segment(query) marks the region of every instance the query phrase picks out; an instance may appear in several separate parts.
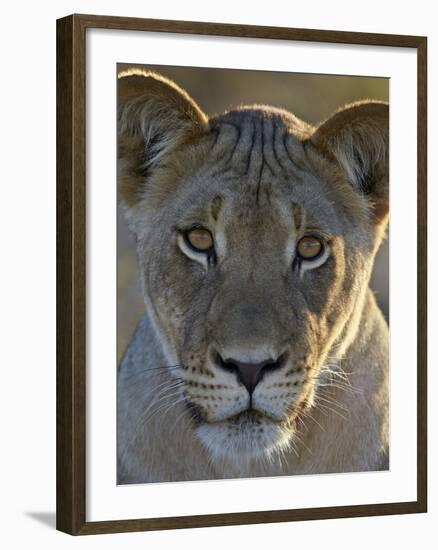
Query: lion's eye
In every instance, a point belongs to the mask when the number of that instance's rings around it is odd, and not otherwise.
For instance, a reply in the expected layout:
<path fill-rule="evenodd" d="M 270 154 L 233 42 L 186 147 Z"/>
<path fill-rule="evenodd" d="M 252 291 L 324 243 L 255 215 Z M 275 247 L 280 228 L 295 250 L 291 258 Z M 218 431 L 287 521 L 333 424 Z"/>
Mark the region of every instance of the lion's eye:
<path fill-rule="evenodd" d="M 211 234 L 207 229 L 203 228 L 194 228 L 185 232 L 184 236 L 189 245 L 196 251 L 201 252 L 209 252 L 213 248 L 214 242 L 213 238 Z"/>
<path fill-rule="evenodd" d="M 305 236 L 301 238 L 297 245 L 297 253 L 300 258 L 304 260 L 314 260 L 321 255 L 324 249 L 323 243 L 316 237 L 312 236 Z"/>

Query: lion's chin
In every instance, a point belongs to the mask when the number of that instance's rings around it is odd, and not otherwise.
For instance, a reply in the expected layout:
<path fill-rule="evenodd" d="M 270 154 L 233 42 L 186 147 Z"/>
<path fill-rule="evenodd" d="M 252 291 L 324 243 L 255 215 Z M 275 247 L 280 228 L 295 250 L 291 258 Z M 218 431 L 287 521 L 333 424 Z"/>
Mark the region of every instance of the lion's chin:
<path fill-rule="evenodd" d="M 226 460 L 237 465 L 250 462 L 271 461 L 279 453 L 283 452 L 290 447 L 294 430 L 288 423 L 275 421 L 255 411 L 246 411 L 223 421 L 202 424 L 197 428 L 196 432 L 202 443 L 206 448 L 213 460 Z"/>

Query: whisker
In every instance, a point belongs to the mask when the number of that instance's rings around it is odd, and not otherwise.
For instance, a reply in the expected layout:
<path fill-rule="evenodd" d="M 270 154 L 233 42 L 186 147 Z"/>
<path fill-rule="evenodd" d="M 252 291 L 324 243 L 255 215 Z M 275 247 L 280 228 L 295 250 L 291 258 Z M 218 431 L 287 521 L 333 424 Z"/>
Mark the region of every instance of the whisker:
<path fill-rule="evenodd" d="M 350 384 L 348 384 L 341 382 L 331 382 L 323 383 L 319 382 L 317 385 L 318 388 L 333 388 L 342 390 L 348 393 L 358 395 L 362 395 L 364 390 L 360 390 L 354 387 Z M 319 380 L 319 378 L 313 378 L 313 380 Z"/>
<path fill-rule="evenodd" d="M 151 420 L 158 414 L 167 407 L 169 406 L 169 404 L 166 400 L 166 402 L 162 403 L 159 407 L 153 410 L 152 410 L 151 414 L 150 414 L 144 418 L 143 419 L 139 428 L 144 429 L 145 425 L 150 423 Z M 180 397 L 180 392 L 176 392 L 172 394 L 165 397 L 167 397 L 171 398 Z M 174 401 L 171 405 L 171 408 L 175 403 Z"/>
<path fill-rule="evenodd" d="M 324 410 L 330 411 L 337 415 L 345 420 L 347 420 L 347 417 L 346 417 L 338 411 L 335 409 L 326 405 L 324 405 L 320 403 L 318 403 L 317 406 L 318 407 L 321 409 L 326 409 Z M 326 415 L 327 417 L 327 412 Z"/>
<path fill-rule="evenodd" d="M 289 446 L 293 452 L 294 452 L 297 457 L 298 458 L 299 458 L 299 454 L 296 448 L 294 441 L 291 439 L 289 442 Z"/>
<path fill-rule="evenodd" d="M 303 416 L 298 415 L 296 418 L 297 422 L 299 421 L 302 425 L 306 432 L 307 434 L 308 430 L 308 426 L 305 423 L 302 417 Z"/>
<path fill-rule="evenodd" d="M 170 406 L 170 408 L 167 402 L 160 405 L 157 409 L 153 410 L 151 414 L 145 418 L 143 419 L 141 427 L 144 428 L 145 425 L 150 422 L 152 418 L 162 411 L 167 407 L 170 409 L 174 406 L 179 402 L 185 400 L 185 396 L 182 399 L 172 402 Z M 168 398 L 174 398 L 181 395 L 179 391 L 177 391 L 173 393 L 166 396 Z"/>
<path fill-rule="evenodd" d="M 167 412 L 177 405 L 186 401 L 187 399 L 185 395 L 182 395 L 181 398 L 171 403 L 171 405 L 162 413 L 164 417 L 167 413 Z"/>
<path fill-rule="evenodd" d="M 184 410 L 176 419 L 170 432 L 170 438 L 172 438 L 176 430 L 176 428 L 182 421 L 183 420 L 187 418 L 187 414 Z"/>
<path fill-rule="evenodd" d="M 324 432 L 326 432 L 326 429 L 309 413 L 311 412 L 307 412 L 303 415 L 305 416 L 311 420 Z"/>
<path fill-rule="evenodd" d="M 320 393 L 322 392 L 319 392 L 319 393 L 316 397 L 319 399 L 328 403 L 339 408 L 345 412 L 349 412 L 349 409 L 343 405 L 338 401 L 334 399 L 330 399 L 325 395 L 321 396 Z"/>
<path fill-rule="evenodd" d="M 136 425 L 136 429 L 139 428 L 143 420 L 152 408 L 168 397 L 169 393 L 175 389 L 183 385 L 183 381 L 177 381 L 170 385 L 166 384 L 167 387 L 160 387 L 164 385 L 163 384 L 158 387 L 157 391 L 152 398 L 149 404 L 142 412 L 137 421 Z"/>
<path fill-rule="evenodd" d="M 294 438 L 298 439 L 298 440 L 311 455 L 313 455 L 313 452 L 311 450 L 297 434 L 296 431 L 293 436 Z"/>
<path fill-rule="evenodd" d="M 172 365 L 168 366 L 163 366 L 137 370 L 133 372 L 126 375 L 119 372 L 119 376 L 123 376 L 125 381 L 131 379 L 131 377 L 138 375 L 142 375 L 147 374 L 151 377 L 160 375 L 168 370 L 174 370 L 181 369 L 183 365 Z"/>

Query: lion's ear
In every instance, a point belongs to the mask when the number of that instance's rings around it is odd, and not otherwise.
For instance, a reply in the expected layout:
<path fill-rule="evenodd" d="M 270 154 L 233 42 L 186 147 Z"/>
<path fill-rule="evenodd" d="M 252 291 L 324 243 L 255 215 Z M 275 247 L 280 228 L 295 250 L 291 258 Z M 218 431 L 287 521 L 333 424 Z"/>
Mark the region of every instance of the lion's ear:
<path fill-rule="evenodd" d="M 188 94 L 174 83 L 160 75 L 138 69 L 119 73 L 118 82 L 118 160 L 119 188 L 122 199 L 127 206 L 131 206 L 137 202 L 148 179 L 156 168 L 165 160 L 167 155 L 184 143 L 207 129 L 208 125 L 207 117 Z"/>
<path fill-rule="evenodd" d="M 376 223 L 386 222 L 389 208 L 389 107 L 387 103 L 371 101 L 353 104 L 346 107 L 336 113 L 316 129 L 309 140 L 321 151 L 336 159 L 345 172 L 352 186 L 360 192 L 368 196 L 374 205 L 374 212 Z"/>

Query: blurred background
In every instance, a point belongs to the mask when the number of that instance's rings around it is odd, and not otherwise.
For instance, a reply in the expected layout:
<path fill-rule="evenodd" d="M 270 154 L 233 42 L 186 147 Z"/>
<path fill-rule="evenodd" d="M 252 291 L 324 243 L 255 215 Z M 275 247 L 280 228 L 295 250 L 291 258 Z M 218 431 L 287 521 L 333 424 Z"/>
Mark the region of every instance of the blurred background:
<path fill-rule="evenodd" d="M 143 65 L 145 69 L 153 70 L 173 80 L 190 94 L 208 116 L 245 104 L 265 104 L 286 109 L 311 124 L 316 124 L 330 116 L 336 109 L 352 101 L 364 99 L 372 99 L 389 101 L 389 79 L 380 78 L 360 77 L 236 70 L 212 68 L 202 68 Z M 117 351 L 119 360 L 124 352 L 144 309 L 137 272 L 134 240 L 129 233 L 120 210 L 118 214 L 117 237 L 118 308 L 117 323 L 118 334 Z M 388 239 L 382 246 L 376 259 L 371 285 L 384 315 L 388 320 L 389 308 L 389 266 Z M 133 67 L 128 64 L 118 64 L 118 71 Z"/>

